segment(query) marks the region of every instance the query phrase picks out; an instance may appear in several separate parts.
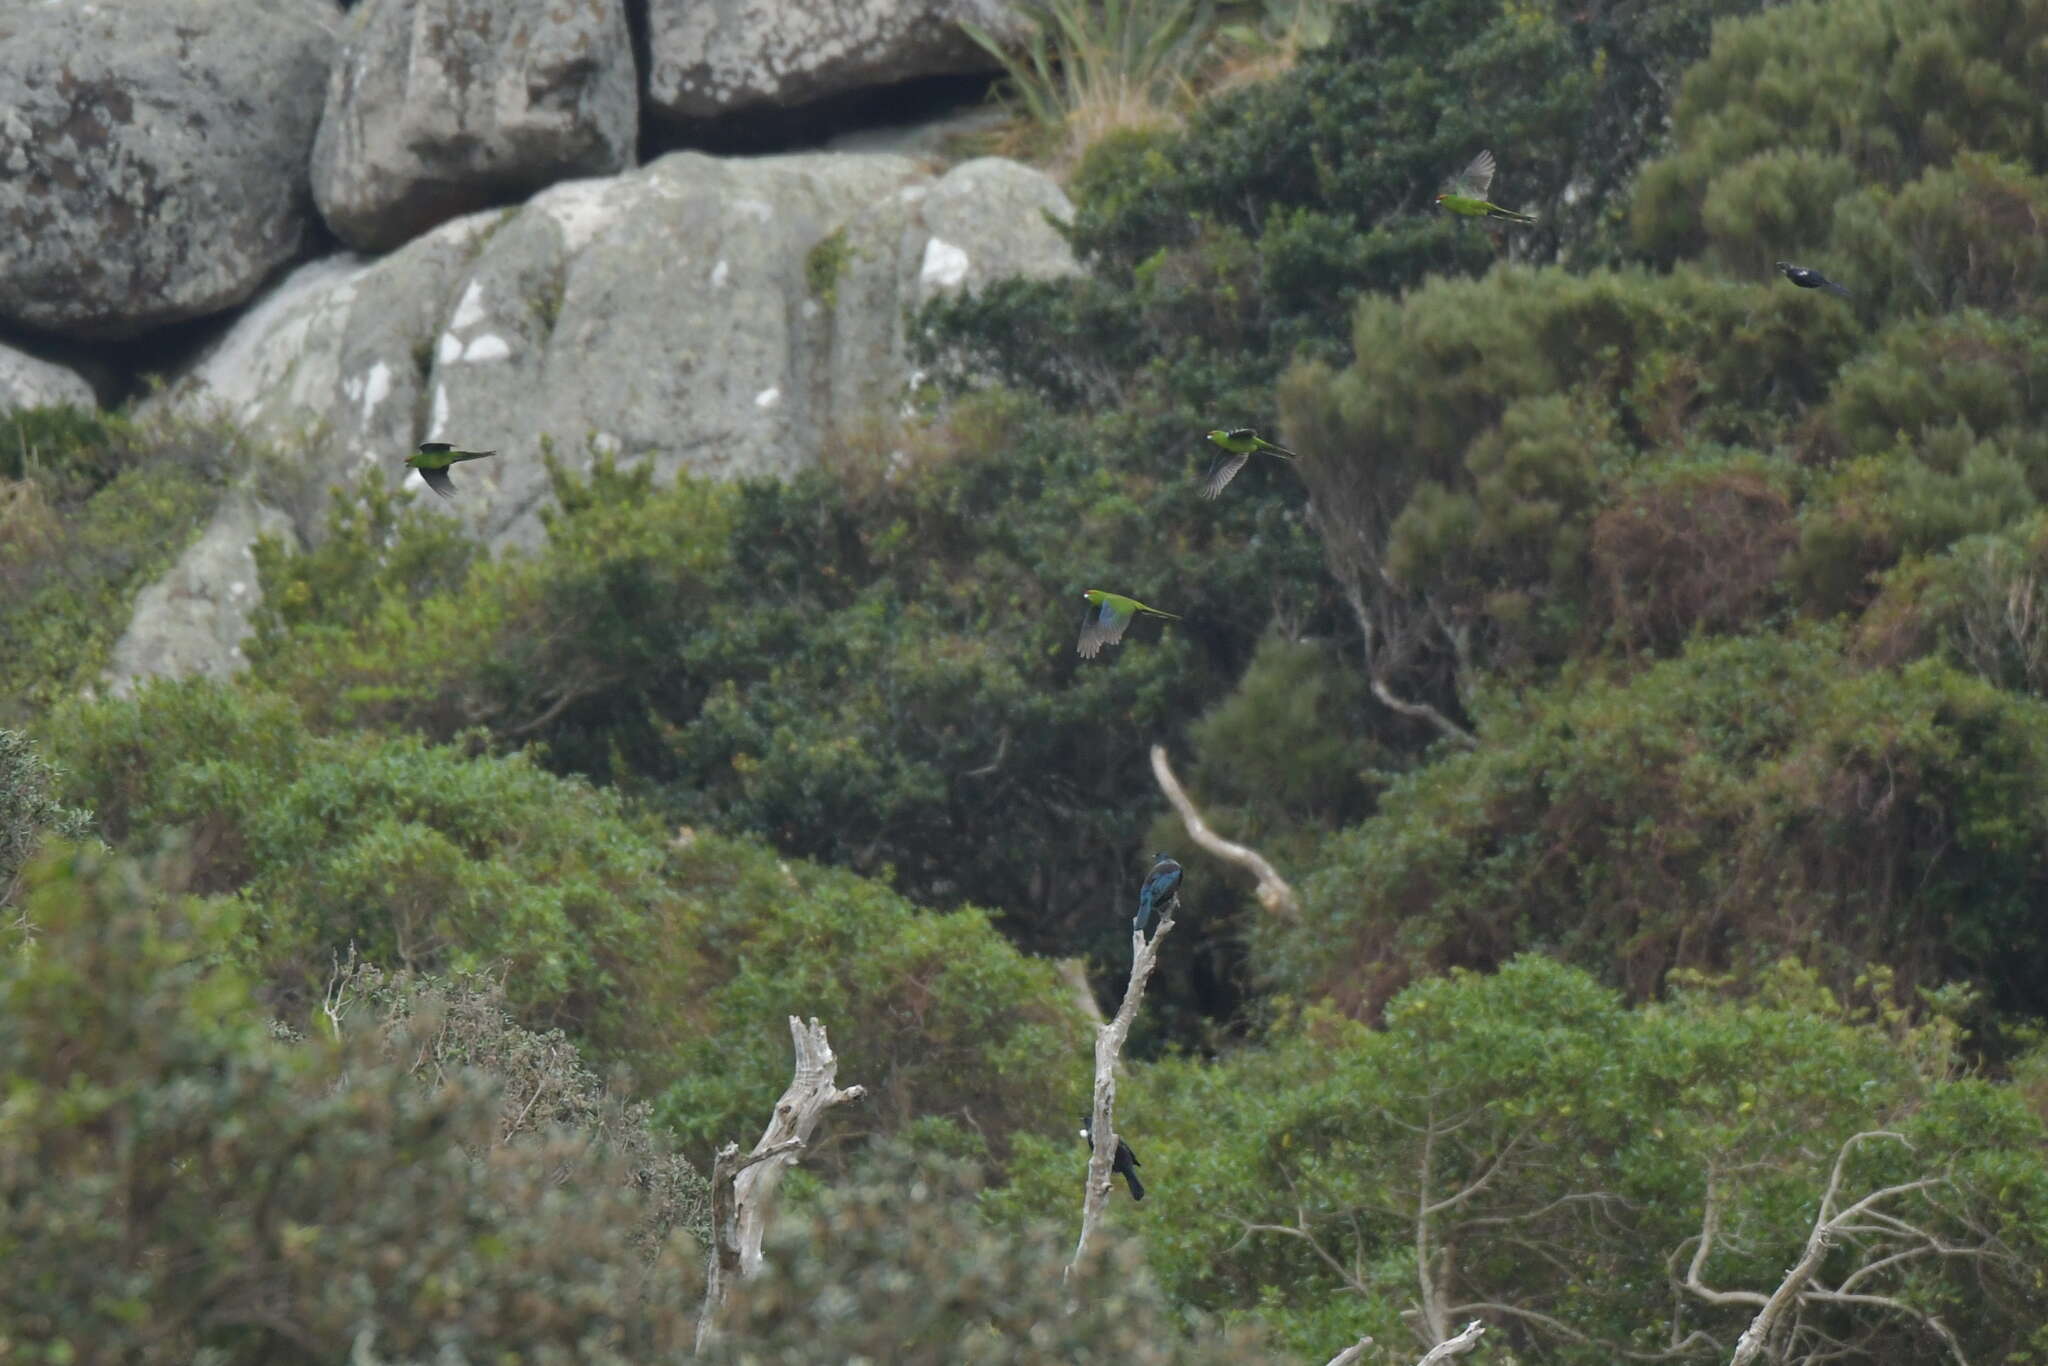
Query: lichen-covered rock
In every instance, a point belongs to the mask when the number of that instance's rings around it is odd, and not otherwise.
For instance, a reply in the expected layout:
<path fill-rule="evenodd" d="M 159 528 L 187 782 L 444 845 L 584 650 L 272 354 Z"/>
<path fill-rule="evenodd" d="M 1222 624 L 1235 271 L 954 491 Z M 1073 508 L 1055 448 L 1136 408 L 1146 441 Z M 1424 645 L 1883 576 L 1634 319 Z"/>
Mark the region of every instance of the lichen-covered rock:
<path fill-rule="evenodd" d="M 1072 212 L 1051 180 L 1014 162 L 972 161 L 935 179 L 919 160 L 889 155 L 823 154 L 727 159 L 677 152 L 628 175 L 557 184 L 519 209 L 461 219 L 377 262 L 346 256 L 304 268 L 249 313 L 160 400 L 186 409 L 224 403 L 232 415 L 270 435 L 299 433 L 310 450 L 305 477 L 325 485 L 376 459 L 401 478 L 403 454 L 423 438 L 499 449 L 500 458 L 463 467 L 447 509 L 493 543 L 532 540 L 548 489 L 542 446 L 576 467 L 599 452 L 720 477 L 785 475 L 813 464 L 832 442 L 897 421 L 910 375 L 905 317 L 934 294 L 1015 273 L 1045 276 L 1076 269 L 1064 242 L 1044 219 Z M 303 491 L 279 491 L 278 501 L 297 509 Z"/>
<path fill-rule="evenodd" d="M 1011 0 L 648 0 L 649 104 L 656 113 L 674 118 L 706 118 L 764 105 L 789 107 L 853 90 L 919 77 L 991 70 L 995 62 L 959 27 L 964 20 L 1000 37 L 1019 33 L 1023 20 Z"/>
<path fill-rule="evenodd" d="M 51 0 L 0 5 L 0 318 L 74 338 L 118 338 L 225 309 L 249 297 L 269 274 L 303 248 L 314 222 L 306 168 L 321 108 L 340 13 L 321 0 Z"/>
<path fill-rule="evenodd" d="M 345 253 L 303 265 L 267 293 L 216 343 L 143 409 L 165 406 L 206 417 L 222 416 L 303 456 L 292 486 L 268 490 L 274 501 L 306 512 L 309 532 L 327 488 L 351 484 L 365 464 L 384 464 L 395 481 L 404 474 L 403 457 L 419 441 L 434 347 L 457 289 L 474 263 L 484 240 L 512 211 L 486 211 L 445 224 L 379 260 Z"/>
<path fill-rule="evenodd" d="M 611 173 L 632 165 L 638 121 L 636 78 L 623 0 L 365 0 L 347 20 L 342 52 L 334 66 L 312 159 L 312 185 L 320 212 L 337 235 L 359 250 L 387 250 L 450 218 L 526 195 L 558 180 Z"/>
<path fill-rule="evenodd" d="M 291 522 L 282 512 L 239 494 L 224 502 L 205 531 L 165 577 L 139 593 L 128 628 L 114 647 L 106 678 L 113 692 L 124 694 L 138 681 L 152 677 L 229 676 L 242 666 L 241 644 L 250 633 L 250 616 L 260 599 L 253 546 L 265 534 L 292 541 Z"/>
<path fill-rule="evenodd" d="M 44 361 L 0 344 L 0 415 L 19 408 L 52 407 L 66 405 L 89 409 L 96 406 L 96 396 L 87 381 L 75 372 L 63 366 Z"/>

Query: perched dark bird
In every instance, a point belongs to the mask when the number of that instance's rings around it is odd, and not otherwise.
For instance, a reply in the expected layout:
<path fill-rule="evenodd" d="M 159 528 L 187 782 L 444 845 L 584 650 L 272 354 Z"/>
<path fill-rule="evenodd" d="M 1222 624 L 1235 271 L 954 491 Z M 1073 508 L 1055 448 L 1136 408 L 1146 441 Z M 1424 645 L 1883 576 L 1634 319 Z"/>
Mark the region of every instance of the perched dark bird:
<path fill-rule="evenodd" d="M 1795 285 L 1805 289 L 1824 289 L 1846 298 L 1853 297 L 1850 291 L 1841 285 L 1828 279 L 1818 270 L 1778 260 L 1774 266 Z"/>
<path fill-rule="evenodd" d="M 1175 898 L 1184 873 L 1181 865 L 1164 853 L 1155 853 L 1155 863 L 1141 886 L 1137 913 L 1134 919 L 1134 930 L 1143 933 L 1148 932 L 1154 921 L 1155 912 L 1163 911 Z"/>
<path fill-rule="evenodd" d="M 1212 469 L 1205 479 L 1200 492 L 1202 497 L 1212 500 L 1217 498 L 1255 452 L 1264 451 L 1285 459 L 1295 459 L 1294 452 L 1262 438 L 1250 427 L 1229 430 L 1217 429 L 1206 432 L 1206 439 L 1220 447 L 1226 454 Z"/>
<path fill-rule="evenodd" d="M 1135 1169 L 1141 1164 L 1125 1141 L 1119 1135 L 1112 1164 L 1112 1173 L 1123 1175 L 1133 1201 L 1143 1201 L 1144 1189 Z M 1084 1114 L 1080 1136 L 1092 1148 L 1092 1118 Z"/>
<path fill-rule="evenodd" d="M 473 451 L 457 449 L 447 442 L 422 442 L 414 454 L 407 457 L 405 463 L 418 471 L 426 485 L 444 497 L 453 497 L 453 487 L 448 471 L 451 464 L 496 456 L 495 450 Z"/>
<path fill-rule="evenodd" d="M 1178 615 L 1148 606 L 1130 597 L 1091 588 L 1082 595 L 1091 606 L 1085 615 L 1076 650 L 1083 658 L 1094 658 L 1104 644 L 1118 644 L 1135 615 L 1146 614 L 1179 621 Z"/>

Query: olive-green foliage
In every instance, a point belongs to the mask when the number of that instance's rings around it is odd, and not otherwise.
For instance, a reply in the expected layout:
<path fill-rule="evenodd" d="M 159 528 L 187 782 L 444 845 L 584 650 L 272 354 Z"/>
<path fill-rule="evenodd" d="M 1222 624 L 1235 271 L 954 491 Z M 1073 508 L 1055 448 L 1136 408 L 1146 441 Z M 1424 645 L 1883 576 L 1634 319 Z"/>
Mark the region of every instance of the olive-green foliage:
<path fill-rule="evenodd" d="M 1936 554 L 1907 560 L 1885 576 L 1882 593 L 1862 618 L 1859 643 L 1873 660 L 1889 665 L 1935 651 L 2002 688 L 2048 698 L 2048 517 L 2038 513 L 2001 531 L 1969 537 Z"/>
<path fill-rule="evenodd" d="M 1099 274 L 1082 280 L 1023 284 L 933 306 L 926 319 L 970 373 L 990 371 L 1072 400 L 1109 398 L 1122 377 L 1151 364 L 1147 379 L 1192 405 L 1245 405 L 1299 346 L 1334 357 L 1353 304 L 1369 291 L 1399 291 L 1434 273 L 1475 274 L 1505 250 L 1539 260 L 1562 250 L 1576 259 L 1607 258 L 1623 201 L 1620 191 L 1663 126 L 1664 90 L 1706 46 L 1712 20 L 1756 8 L 1749 0 L 1691 0 L 1623 11 L 1565 3 L 1503 6 L 1491 0 L 1433 0 L 1422 4 L 1353 4 L 1338 9 L 1331 41 L 1306 53 L 1285 78 L 1206 99 L 1181 131 L 1128 131 L 1101 139 L 1075 174 L 1072 242 Z M 1504 238 L 1435 208 L 1434 195 L 1480 148 L 1498 153 L 1497 201 L 1539 213 L 1541 224 Z"/>
<path fill-rule="evenodd" d="M 95 677 L 127 621 L 134 594 L 169 566 L 215 508 L 226 472 L 253 457 L 251 444 L 228 429 L 167 420 L 139 424 L 68 408 L 15 410 L 0 417 L 0 723 L 19 724 Z"/>
<path fill-rule="evenodd" d="M 503 966 L 510 997 L 528 1022 L 569 1024 L 610 1054 L 634 1043 L 636 984 L 660 978 L 679 954 L 666 930 L 676 897 L 663 878 L 663 849 L 622 812 L 618 796 L 548 773 L 524 755 L 479 756 L 405 735 L 311 735 L 290 701 L 205 681 L 148 684 L 128 699 L 74 703 L 49 721 L 50 749 L 66 759 L 68 792 L 95 808 L 109 841 L 146 851 L 169 828 L 190 832 L 196 888 L 236 895 L 248 910 L 241 934 L 245 961 L 283 989 L 296 992 L 325 977 L 331 956 L 352 943 L 371 960 L 428 971 Z"/>
<path fill-rule="evenodd" d="M 919 911 L 878 883 L 783 860 L 759 844 L 690 836 L 668 844 L 624 811 L 617 794 L 547 772 L 525 755 L 485 756 L 403 734 L 310 734 L 290 702 L 270 695 L 200 681 L 149 685 L 128 700 L 75 704 L 50 722 L 53 750 L 68 757 L 70 790 L 97 802 L 104 830 L 117 846 L 147 849 L 170 828 L 188 831 L 193 886 L 231 897 L 243 913 L 235 954 L 279 1000 L 309 1011 L 344 951 L 424 972 L 494 970 L 523 1026 L 562 1026 L 602 1058 L 631 1058 L 646 1092 L 662 1092 L 662 1120 L 701 1152 L 757 1133 L 789 1076 L 788 1015 L 816 1015 L 829 1025 L 851 1081 L 868 1085 L 873 1098 L 832 1129 L 837 1144 L 940 1114 L 979 1134 L 999 1158 L 1011 1129 L 1033 1123 L 1056 1097 L 1065 1109 L 1086 1047 L 1079 1015 L 1047 964 L 1019 956 L 973 908 L 943 915 Z"/>
<path fill-rule="evenodd" d="M 633 1236 L 648 1214 L 621 1153 L 586 1130 L 552 1127 L 506 1143 L 498 1127 L 508 1099 L 474 1071 L 416 1071 L 407 1050 L 368 1037 L 288 1042 L 272 1037 L 245 981 L 225 963 L 235 936 L 232 905 L 169 895 L 132 865 L 81 853 L 46 859 L 31 877 L 24 924 L 0 949 L 0 1242 L 0 1354 L 12 1362 L 345 1360 L 353 1352 L 392 1362 L 498 1359 L 622 1362 L 677 1356 L 688 1348 L 699 1258 L 680 1238 L 651 1266 Z"/>
<path fill-rule="evenodd" d="M 1047 961 L 1017 954 L 990 927 L 985 913 L 971 908 L 941 915 L 917 910 L 879 884 L 838 871 L 785 862 L 759 846 L 699 836 L 675 854 L 676 878 L 693 889 L 676 929 L 696 946 L 699 963 L 689 989 L 702 1030 L 674 1053 L 674 1082 L 659 1100 L 660 1117 L 697 1152 L 755 1139 L 791 1074 L 790 1015 L 814 1017 L 827 1025 L 840 1065 L 839 1084 L 866 1086 L 867 1099 L 834 1109 L 806 1163 L 830 1171 L 861 1138 L 938 1119 L 959 1131 L 931 1141 L 1005 1158 L 1012 1131 L 1040 1127 L 1048 1113 L 1064 1113 L 1083 1103 L 1089 1043 L 1086 1021 Z"/>
<path fill-rule="evenodd" d="M 1915 1253 L 1860 1287 L 1944 1318 L 1972 1360 L 2027 1360 L 2048 1345 L 2038 1268 L 2048 1251 L 2048 1134 L 2016 1089 L 1953 1076 L 1955 1027 L 1938 1018 L 1914 1028 L 1884 991 L 1875 1012 L 1847 1011 L 1796 967 L 1770 970 L 1746 1000 L 1695 989 L 1635 1010 L 1580 971 L 1531 955 L 1486 976 L 1461 972 L 1415 984 L 1392 1000 L 1379 1030 L 1315 1011 L 1221 1062 L 1174 1061 L 1137 1068 L 1119 1099 L 1119 1128 L 1143 1159 L 1149 1194 L 1141 1210 L 1151 1262 L 1175 1298 L 1202 1309 L 1250 1311 L 1296 1359 L 1316 1360 L 1368 1332 L 1400 1362 L 1419 1354 L 1410 1316 L 1421 1301 L 1417 1260 L 1426 1264 L 1450 1328 L 1481 1315 L 1521 1361 L 1594 1366 L 1683 1344 L 1674 1361 L 1723 1362 L 1756 1305 L 1708 1305 L 1679 1288 L 1711 1191 L 1720 1224 L 1701 1276 L 1711 1289 L 1769 1293 L 1798 1256 L 1838 1147 L 1858 1131 L 1892 1129 L 1907 1142 L 1864 1142 L 1845 1168 L 1842 1205 L 1886 1185 L 1933 1176 L 1943 1184 L 1889 1200 L 1880 1211 L 1958 1247 L 1986 1247 L 1994 1256 L 1946 1259 Z M 1806 1324 L 1847 1344 L 1856 1359 L 1902 1366 L 1936 1359 L 1939 1342 L 1907 1316 L 1869 1304 L 1806 1309 Z M 1000 1218 L 1072 1211 L 1080 1166 L 1071 1141 L 1022 1158 L 1019 1181 L 992 1203 Z M 1924 1243 L 1868 1228 L 1829 1257 L 1823 1282 Z M 1433 1206 L 1422 1238 L 1417 1210 Z"/>
<path fill-rule="evenodd" d="M 2048 883 L 2048 707 L 1927 658 L 1895 671 L 1852 668 L 1833 632 L 1702 642 L 1637 674 L 1610 681 L 1587 669 L 1481 712 L 1481 747 L 1443 758 L 1394 784 L 1371 819 L 1335 837 L 1307 887 L 1303 925 L 1269 930 L 1270 965 L 1283 981 L 1356 1009 L 1372 1009 L 1405 980 L 1453 965 L 1491 965 L 1531 947 L 1566 955 L 1640 999 L 1656 994 L 1673 968 L 1753 969 L 1786 953 L 1804 958 L 1841 989 L 1873 963 L 1892 964 L 1908 988 L 1963 978 L 1985 987 L 1998 1007 L 2035 1013 L 2048 1009 L 2048 939 L 2036 910 Z"/>
<path fill-rule="evenodd" d="M 560 1030 L 532 1031 L 515 1022 L 499 980 L 473 973 L 444 977 L 408 972 L 388 973 L 351 955 L 338 961 L 324 992 L 313 1032 L 351 1038 L 364 1033 L 384 1063 L 401 1066 L 420 1084 L 434 1088 L 452 1073 L 469 1072 L 487 1079 L 500 1098 L 491 1150 L 544 1141 L 554 1129 L 572 1130 L 605 1147 L 624 1170 L 627 1183 L 641 1193 L 641 1214 L 632 1235 L 648 1256 L 656 1255 L 674 1230 L 682 1229 L 704 1246 L 710 1244 L 709 1187 L 702 1175 L 650 1128 L 651 1106 L 645 1101 L 625 1102 L 587 1065 L 575 1044 Z"/>
<path fill-rule="evenodd" d="M 778 1221 L 765 1241 L 766 1271 L 760 1278 L 737 1285 L 723 1320 L 727 1334 L 708 1354 L 713 1363 L 837 1363 L 863 1361 L 939 1366 L 968 1361 L 996 1366 L 1050 1366 L 1054 1363 L 1175 1363 L 1179 1366 L 1269 1361 L 1256 1336 L 1199 1319 L 1190 1323 L 1160 1291 L 1130 1241 L 1100 1234 L 1070 1281 L 1062 1277 L 1073 1239 L 1064 1226 L 1037 1225 L 997 1232 L 976 1215 L 977 1184 L 971 1171 L 931 1161 L 929 1154 L 894 1152 L 874 1161 L 801 1215 Z"/>
<path fill-rule="evenodd" d="M 1400 300 L 1377 298 L 1360 305 L 1353 334 L 1357 361 L 1338 372 L 1316 364 L 1297 367 L 1280 389 L 1284 428 L 1301 451 L 1333 569 L 1376 608 L 1388 639 L 1422 639 L 1407 687 L 1438 677 L 1451 664 L 1526 673 L 1617 636 L 1622 643 L 1671 644 L 1701 611 L 1726 628 L 1751 624 L 1768 610 L 1788 545 L 1796 480 L 1772 451 L 1827 388 L 1859 342 L 1852 322 L 1793 297 L 1697 275 L 1502 269 L 1478 281 L 1436 281 Z"/>
<path fill-rule="evenodd" d="M 1979 240 L 1989 249 L 1984 267 L 2016 259 L 2006 236 L 2040 239 L 2041 228 L 2022 217 L 1984 213 L 1989 204 L 2014 193 L 2037 197 L 2029 178 L 1962 156 L 1971 151 L 2024 167 L 2048 162 L 2048 116 L 2039 97 L 2048 9 L 2036 0 L 1943 0 L 1905 5 L 1888 0 L 1815 0 L 1777 7 L 1717 28 L 1711 54 L 1688 72 L 1672 113 L 1674 151 L 1645 167 L 1634 202 L 1636 239 L 1661 261 L 1712 251 L 1722 265 L 1754 278 L 1769 271 L 1774 258 L 1803 259 L 1838 242 L 1870 241 L 1866 219 L 1879 216 L 1919 256 L 1916 286 L 1944 299 L 1978 267 L 1949 247 Z M 1940 208 L 1938 196 L 1968 186 L 1971 191 L 1953 211 Z M 1959 174 L 1927 177 L 1928 194 L 1907 187 L 1924 173 L 1944 171 L 1954 163 Z M 1930 234 L 1929 208 L 1948 223 Z M 2022 246 L 2020 260 L 2038 254 L 2038 246 Z M 1878 252 L 1868 252 L 1861 263 L 1878 266 Z M 1877 193 L 1850 195 L 1860 185 Z"/>
<path fill-rule="evenodd" d="M 87 838 L 93 817 L 88 810 L 64 805 L 52 794 L 60 779 L 42 759 L 24 734 L 0 727 L 0 908 L 11 903 L 21 871 L 45 841 L 54 838 L 76 841 Z"/>
<path fill-rule="evenodd" d="M 886 479 L 845 451 L 838 469 L 732 486 L 682 480 L 667 489 L 601 465 L 585 480 L 561 474 L 548 543 L 537 555 L 466 561 L 384 503 L 341 515 L 321 549 L 304 556 L 264 555 L 265 584 L 279 606 L 262 617 L 249 652 L 256 677 L 297 697 L 317 726 L 370 721 L 419 727 L 438 739 L 480 722 L 502 743 L 544 742 L 550 763 L 630 788 L 675 820 L 763 835 L 785 851 L 885 877 L 929 905 L 989 904 L 1024 945 L 1071 950 L 1128 891 L 1128 856 L 1154 794 L 1144 750 L 1229 689 L 1273 613 L 1312 622 L 1320 591 L 1314 551 L 1279 466 L 1247 475 L 1219 515 L 1195 497 L 1199 432 L 1131 418 L 1112 430 L 1058 418 L 1032 401 L 998 393 L 957 406 L 945 431 L 909 438 L 917 463 Z M 1083 588 L 1108 586 L 1185 615 L 1185 623 L 1138 626 L 1124 646 L 1091 663 L 1073 653 Z"/>

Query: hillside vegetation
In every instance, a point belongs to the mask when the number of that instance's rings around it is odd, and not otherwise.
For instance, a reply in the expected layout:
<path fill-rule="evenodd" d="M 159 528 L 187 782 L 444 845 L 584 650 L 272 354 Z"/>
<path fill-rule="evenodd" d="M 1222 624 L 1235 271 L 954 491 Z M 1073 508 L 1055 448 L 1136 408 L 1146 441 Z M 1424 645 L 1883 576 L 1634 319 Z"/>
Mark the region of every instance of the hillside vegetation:
<path fill-rule="evenodd" d="M 1142 116 L 1091 120 L 1073 86 L 1030 91 L 1031 144 L 1071 157 L 1079 278 L 998 285 L 919 318 L 932 385 L 899 434 L 849 433 L 828 464 L 784 482 L 654 484 L 627 459 L 556 469 L 542 545 L 490 557 L 380 468 L 338 494 L 317 545 L 260 549 L 264 596 L 242 675 L 93 695 L 127 600 L 213 505 L 218 443 L 75 413 L 15 413 L 0 501 L 0 1261 L 0 1355 L 12 1360 L 678 1360 L 692 1351 L 712 1151 L 756 1136 L 788 1075 L 786 1016 L 818 1016 L 864 1101 L 832 1111 L 713 1353 L 738 1361 L 1322 1361 L 1369 1333 L 1368 1363 L 1410 1363 L 1473 1317 L 1490 1325 L 1475 1361 L 1721 1363 L 1805 1250 L 1819 1258 L 1771 1347 L 1785 1363 L 2048 1363 L 2048 135 L 2048 0 L 1180 5 L 1049 6 L 1154 21 L 1175 60 L 1138 73 Z M 1104 993 L 1122 976 L 1137 883 L 1161 848 L 1187 864 L 1181 917 L 1129 1060 L 1117 1126 L 1143 1158 L 1148 1199 L 1117 1203 L 1079 1291 L 1060 1279 L 1081 1183 L 1092 1029 L 1069 959 Z M 1211 825 L 1272 858 L 1301 895 L 1298 915 L 1262 912 L 1243 873 L 1198 851 L 1153 785 L 1151 745 L 1164 745 Z M 1073 645 L 1084 588 L 1108 588 L 1180 614 L 1084 661 Z M 1539 221 L 1508 228 L 1439 212 L 1436 191 L 1482 147 L 1500 160 L 1493 198 Z M 1199 497 L 1207 430 L 1250 425 L 1300 454 L 1253 461 L 1214 504 Z M 1821 268 L 1851 295 L 1793 288 L 1778 260 Z"/>

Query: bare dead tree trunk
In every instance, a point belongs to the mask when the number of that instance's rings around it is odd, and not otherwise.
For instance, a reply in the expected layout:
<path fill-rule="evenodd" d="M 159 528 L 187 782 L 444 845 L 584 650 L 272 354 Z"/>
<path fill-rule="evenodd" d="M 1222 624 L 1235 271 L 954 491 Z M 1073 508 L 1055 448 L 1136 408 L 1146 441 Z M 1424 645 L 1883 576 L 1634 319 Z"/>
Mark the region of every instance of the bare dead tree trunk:
<path fill-rule="evenodd" d="M 1206 852 L 1249 871 L 1257 880 L 1257 897 L 1265 911 L 1291 919 L 1299 916 L 1299 901 L 1293 889 L 1261 854 L 1247 846 L 1223 839 L 1212 831 L 1172 772 L 1163 746 L 1155 745 L 1151 749 L 1151 762 L 1156 781 L 1164 794 L 1177 811 L 1190 838 Z"/>
<path fill-rule="evenodd" d="M 788 1017 L 795 1053 L 795 1071 L 763 1135 L 749 1155 L 740 1157 L 736 1143 L 729 1143 L 715 1156 L 711 1183 L 713 1252 L 695 1346 L 700 1353 L 716 1335 L 716 1317 L 733 1282 L 759 1272 L 767 1205 L 785 1170 L 794 1164 L 827 1109 L 865 1096 L 863 1087 L 836 1088 L 836 1057 L 830 1048 L 825 1027 L 815 1017 L 807 1024 L 795 1016 Z"/>
<path fill-rule="evenodd" d="M 1179 901 L 1177 893 L 1165 906 L 1151 939 L 1134 927 L 1132 934 L 1133 960 L 1125 996 L 1115 1016 L 1097 1031 L 1091 1128 L 1092 1148 L 1084 1197 L 1082 1227 L 1072 1259 L 1063 1273 L 1068 1279 L 1079 1264 L 1108 1199 L 1118 1138 L 1114 1128 L 1115 1070 L 1147 982 L 1155 966 L 1159 946 L 1172 929 Z"/>

